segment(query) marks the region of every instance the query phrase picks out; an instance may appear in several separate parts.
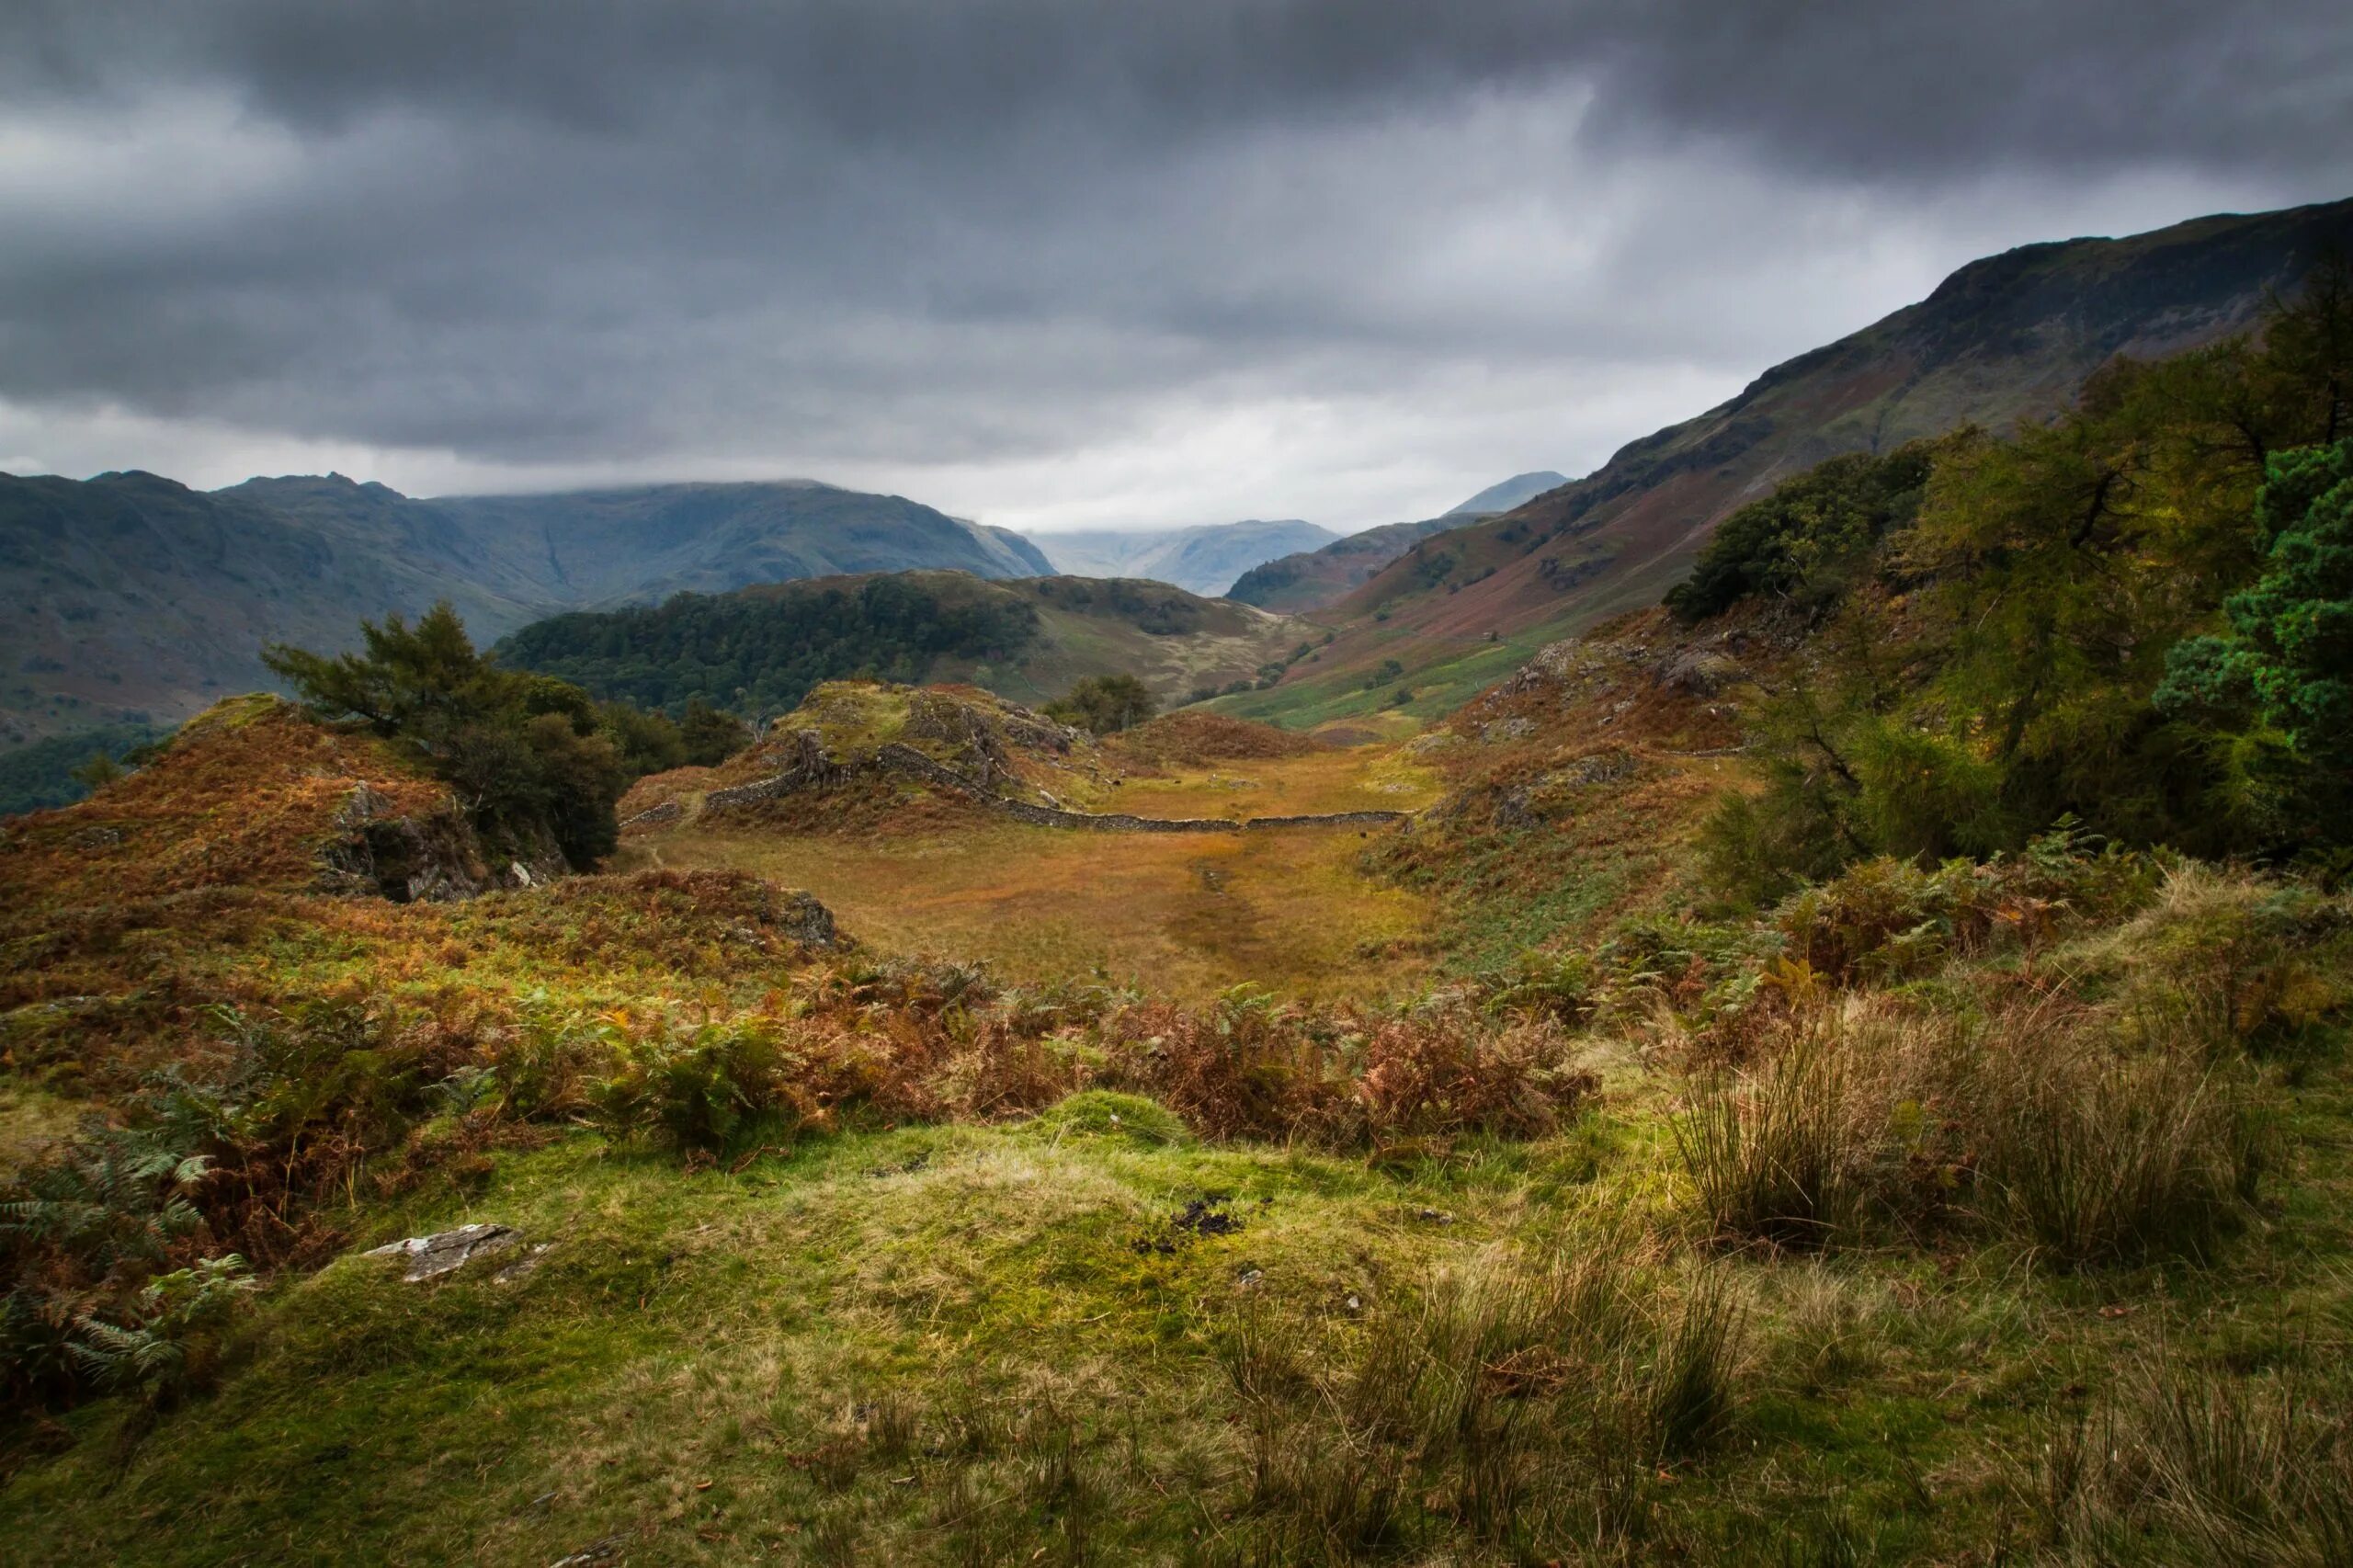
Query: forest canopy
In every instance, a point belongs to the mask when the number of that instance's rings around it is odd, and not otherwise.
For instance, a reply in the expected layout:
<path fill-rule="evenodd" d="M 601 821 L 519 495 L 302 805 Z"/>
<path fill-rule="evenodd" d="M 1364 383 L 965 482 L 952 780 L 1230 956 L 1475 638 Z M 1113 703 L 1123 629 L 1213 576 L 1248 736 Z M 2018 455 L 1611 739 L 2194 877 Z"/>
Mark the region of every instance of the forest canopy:
<path fill-rule="evenodd" d="M 694 699 L 745 714 L 789 710 L 822 681 L 856 676 L 921 685 L 942 658 L 1007 658 L 1021 653 L 1038 636 L 1038 613 L 1028 601 L 976 584 L 945 586 L 885 574 L 853 583 L 787 584 L 775 590 L 713 596 L 681 594 L 658 606 L 561 615 L 529 625 L 506 639 L 496 650 L 501 662 L 568 680 L 600 697 L 680 714 Z"/>

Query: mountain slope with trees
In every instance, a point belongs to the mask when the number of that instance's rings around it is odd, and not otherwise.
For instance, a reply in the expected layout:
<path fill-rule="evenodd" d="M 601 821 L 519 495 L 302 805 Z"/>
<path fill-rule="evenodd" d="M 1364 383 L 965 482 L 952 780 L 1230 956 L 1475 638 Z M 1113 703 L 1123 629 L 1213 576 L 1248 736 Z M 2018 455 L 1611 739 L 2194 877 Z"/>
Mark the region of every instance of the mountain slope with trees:
<path fill-rule="evenodd" d="M 752 715 L 787 711 L 822 681 L 858 676 L 904 683 L 966 681 L 1024 703 L 1055 701 L 1092 678 L 1129 676 L 1142 680 L 1163 704 L 1264 677 L 1299 647 L 1309 628 L 1246 606 L 1203 598 L 1157 581 L 1052 577 L 992 582 L 958 573 L 909 572 L 767 585 L 722 596 L 678 595 L 657 606 L 563 614 L 520 629 L 497 646 L 502 661 L 570 680 L 600 696 L 674 711 L 695 698 Z"/>
<path fill-rule="evenodd" d="M 1881 452 L 1972 423 L 2002 431 L 2065 408 L 2087 376 L 2115 356 L 2154 359 L 2247 331 L 2277 296 L 2294 293 L 2324 256 L 2353 248 L 2353 200 L 2270 213 L 2206 217 L 2142 235 L 2034 244 L 1969 264 L 1921 301 L 1854 335 L 1770 369 L 1724 405 L 1623 447 L 1603 468 L 1504 514 L 1423 540 L 1334 608 L 1353 626 L 1315 670 L 1293 670 L 1279 687 L 1231 704 L 1243 716 L 1298 722 L 1363 710 L 1360 673 L 1394 658 L 1426 713 L 1440 713 L 1511 669 L 1536 646 L 1657 597 L 1687 572 L 1723 518 L 1789 477 L 1846 452 Z"/>

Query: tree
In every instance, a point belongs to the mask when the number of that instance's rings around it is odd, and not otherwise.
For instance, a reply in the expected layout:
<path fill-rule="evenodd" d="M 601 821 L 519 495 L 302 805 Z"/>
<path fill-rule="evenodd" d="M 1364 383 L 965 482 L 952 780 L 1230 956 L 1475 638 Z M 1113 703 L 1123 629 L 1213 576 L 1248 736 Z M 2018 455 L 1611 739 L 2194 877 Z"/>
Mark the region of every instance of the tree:
<path fill-rule="evenodd" d="M 2292 753 L 2343 780 L 2353 772 L 2353 438 L 2274 456 L 2256 513 L 2256 531 L 2265 550 L 2263 574 L 2252 586 L 2231 597 L 2224 608 L 2231 632 L 2193 638 L 2172 649 L 2158 701 L 2170 710 L 2227 722 L 2233 715 L 2251 715 L 2283 738 Z"/>
<path fill-rule="evenodd" d="M 1078 682 L 1063 698 L 1044 707 L 1048 716 L 1100 735 L 1131 728 L 1151 719 L 1157 711 L 1155 699 L 1142 681 L 1130 674 L 1088 677 Z"/>
<path fill-rule="evenodd" d="M 103 751 L 93 753 L 85 762 L 71 769 L 70 777 L 86 790 L 94 793 L 125 776 L 125 770 L 113 756 Z"/>
<path fill-rule="evenodd" d="M 314 711 L 330 720 L 358 722 L 405 749 L 456 790 L 494 853 L 527 855 L 551 844 L 577 869 L 591 867 L 619 842 L 614 805 L 631 775 L 612 733 L 641 728 L 574 686 L 547 676 L 502 669 L 474 649 L 458 616 L 446 601 L 434 606 L 411 627 L 397 615 L 362 625 L 362 650 L 328 657 L 281 643 L 266 646 L 262 658 Z"/>
<path fill-rule="evenodd" d="M 751 744 L 755 737 L 752 727 L 739 717 L 717 708 L 698 697 L 689 699 L 678 726 L 688 765 L 715 767 Z"/>

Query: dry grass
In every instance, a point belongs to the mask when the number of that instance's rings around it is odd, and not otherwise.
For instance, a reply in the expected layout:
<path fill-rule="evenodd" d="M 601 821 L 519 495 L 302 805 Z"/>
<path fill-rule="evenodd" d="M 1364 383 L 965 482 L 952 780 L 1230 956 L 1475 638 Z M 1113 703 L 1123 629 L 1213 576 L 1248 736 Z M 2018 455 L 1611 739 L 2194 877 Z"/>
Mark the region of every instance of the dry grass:
<path fill-rule="evenodd" d="M 224 700 L 190 722 L 172 742 L 168 762 L 131 773 L 82 803 L 13 822 L 0 840 L 0 899 L 77 904 L 103 903 L 222 885 L 301 891 L 320 880 L 319 852 L 337 835 L 337 821 L 358 790 L 369 791 L 375 817 L 455 814 L 448 787 L 422 776 L 381 741 L 312 722 L 278 698 L 253 696 Z"/>
<path fill-rule="evenodd" d="M 2184 1363 L 2161 1350 L 2125 1374 L 2110 1395 L 2090 1410 L 2054 1415 L 2039 1450 L 2024 1467 L 2018 1489 L 2037 1516 L 2051 1558 L 2069 1563 L 2132 1559 L 2319 1568 L 2353 1560 L 2353 1456 L 2342 1408 L 2314 1399 L 2291 1378 L 2234 1380 Z"/>
<path fill-rule="evenodd" d="M 1091 808 L 1161 817 L 1216 816 L 1234 818 L 1371 810 L 1417 811 L 1438 796 L 1436 775 L 1382 746 L 1298 750 L 1290 755 L 1254 756 L 1178 764 L 1170 760 L 1156 763 L 1160 777 L 1130 776 L 1124 784 L 1100 790 L 1088 803 Z"/>
<path fill-rule="evenodd" d="M 1365 841 L 1355 829 L 1310 829 L 1222 835 L 1095 835 L 995 823 L 939 834 L 848 839 L 689 826 L 627 851 L 634 861 L 680 868 L 732 868 L 812 891 L 859 938 L 885 950 L 988 963 L 1007 979 L 1029 983 L 1096 973 L 1142 983 L 1157 994 L 1198 1001 L 1249 981 L 1310 998 L 1370 998 L 1411 987 L 1426 968 L 1412 948 L 1430 912 L 1421 897 L 1371 881 L 1355 865 Z"/>

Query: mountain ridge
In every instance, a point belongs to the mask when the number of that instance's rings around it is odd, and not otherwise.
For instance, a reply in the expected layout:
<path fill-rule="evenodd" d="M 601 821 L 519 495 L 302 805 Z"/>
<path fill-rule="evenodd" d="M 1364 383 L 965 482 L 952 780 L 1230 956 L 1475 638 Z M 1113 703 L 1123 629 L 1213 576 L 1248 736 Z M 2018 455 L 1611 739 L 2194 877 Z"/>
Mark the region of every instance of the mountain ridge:
<path fill-rule="evenodd" d="M 1351 626 L 1313 672 L 1295 669 L 1273 690 L 1230 701 L 1235 714 L 1306 722 L 1365 709 L 1361 669 L 1396 659 L 1431 714 L 1466 698 L 1536 646 L 1655 599 L 1684 573 L 1719 520 L 1782 480 L 1843 452 L 1883 450 L 1971 422 L 2001 428 L 2063 408 L 2091 371 L 2117 355 L 2155 358 L 2249 329 L 2270 297 L 2292 289 L 2325 253 L 2353 249 L 2353 199 L 2261 213 L 2209 215 L 2135 235 L 2035 243 L 1963 264 L 1919 301 L 1764 370 L 1730 400 L 1624 445 L 1599 469 L 1501 514 L 1423 538 L 1330 609 Z"/>
<path fill-rule="evenodd" d="M 421 498 L 338 474 L 267 476 L 205 492 L 144 471 L 119 470 L 83 479 L 0 475 L 0 601 L 17 608 L 0 630 L 0 665 L 15 676 L 0 692 L 0 739 L 15 742 L 98 725 L 187 717 L 226 692 L 273 685 L 257 654 L 268 640 L 335 649 L 352 643 L 361 619 L 415 613 L 448 597 L 484 643 L 554 611 L 660 598 L 680 591 L 722 592 L 756 583 L 877 571 L 942 567 L 998 580 L 1050 571 L 1043 556 L 1017 535 L 961 520 L 904 497 L 869 494 L 813 481 L 699 483 L 500 495 Z"/>

